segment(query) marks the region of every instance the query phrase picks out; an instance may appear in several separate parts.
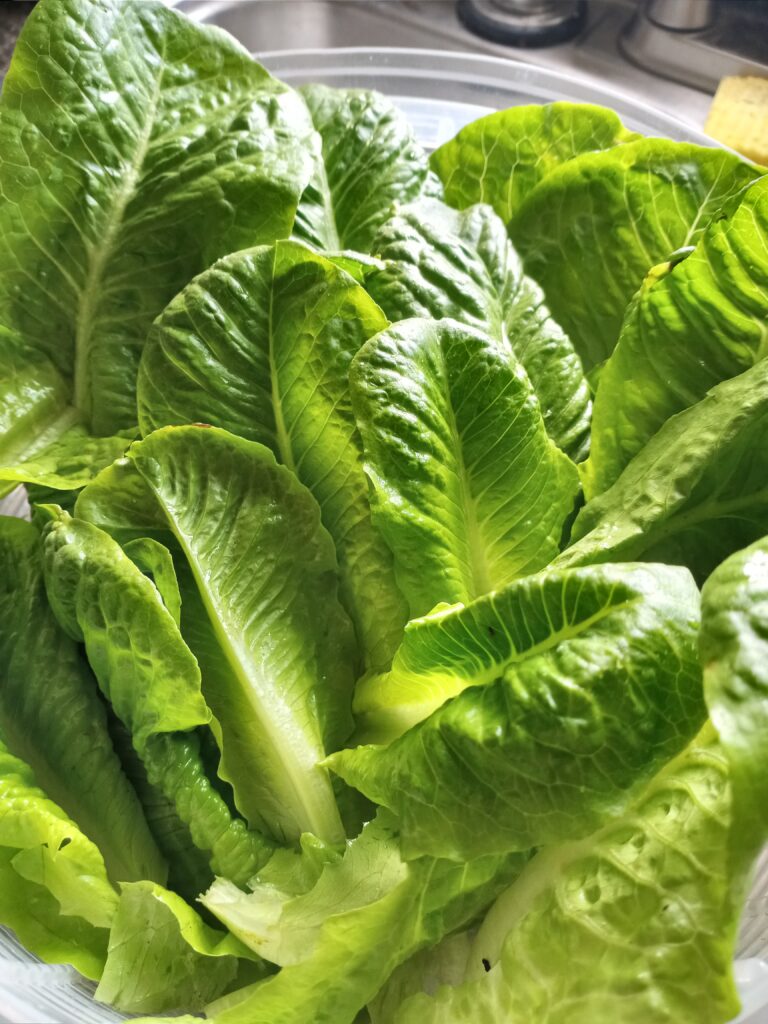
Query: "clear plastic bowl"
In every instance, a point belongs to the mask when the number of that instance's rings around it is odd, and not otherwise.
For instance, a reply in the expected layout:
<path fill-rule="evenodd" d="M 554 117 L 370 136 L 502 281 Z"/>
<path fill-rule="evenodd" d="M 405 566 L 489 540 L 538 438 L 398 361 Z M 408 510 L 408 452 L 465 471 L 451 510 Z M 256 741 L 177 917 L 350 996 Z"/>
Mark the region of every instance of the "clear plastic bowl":
<path fill-rule="evenodd" d="M 676 118 L 615 91 L 599 87 L 590 82 L 525 63 L 486 56 L 427 50 L 386 48 L 281 51 L 255 55 L 278 77 L 295 86 L 316 81 L 336 87 L 358 87 L 378 90 L 391 97 L 408 118 L 423 146 L 431 150 L 453 136 L 462 126 L 490 112 L 516 105 L 563 100 L 601 104 L 615 110 L 630 129 L 646 134 L 712 146 L 718 144 Z M 68 967 L 44 965 L 21 947 L 12 934 L 0 928 L 0 1022 L 7 1024 L 110 1024 L 127 1018 L 93 1000 L 94 986 Z M 744 1008 L 737 1024 L 768 1024 L 768 861 L 764 860 L 758 871 L 742 925 L 736 973 Z M 19 493 L 0 503 L 4 514 L 24 514 L 25 503 Z"/>

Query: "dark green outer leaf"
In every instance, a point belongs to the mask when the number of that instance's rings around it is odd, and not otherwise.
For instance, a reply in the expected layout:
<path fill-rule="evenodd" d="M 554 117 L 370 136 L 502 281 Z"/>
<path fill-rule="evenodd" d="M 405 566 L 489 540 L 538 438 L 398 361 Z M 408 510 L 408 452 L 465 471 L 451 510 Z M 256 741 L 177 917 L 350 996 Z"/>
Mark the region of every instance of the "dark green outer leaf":
<path fill-rule="evenodd" d="M 523 258 L 526 270 L 542 286 L 550 311 L 569 336 L 587 371 L 610 355 L 616 343 L 627 304 L 643 282 L 649 268 L 666 261 L 679 247 L 695 245 L 712 219 L 730 198 L 759 176 L 759 170 L 728 152 L 658 139 L 643 139 L 600 153 L 580 155 L 552 172 L 529 194 L 509 225 L 511 239 Z"/>
<path fill-rule="evenodd" d="M 134 383 L 141 348 L 151 319 L 187 280 L 224 252 L 287 235 L 311 165 L 313 142 L 309 120 L 300 99 L 274 80 L 231 37 L 188 20 L 154 0 L 42 0 L 25 24 L 5 80 L 0 105 L 0 190 L 4 200 L 0 217 L 0 318 L 25 350 L 45 353 L 71 385 L 74 405 L 97 435 L 111 433 L 134 423 Z"/>
<path fill-rule="evenodd" d="M 672 415 L 702 399 L 712 386 L 747 369 L 768 352 L 768 175 L 749 188 L 734 212 L 711 223 L 694 249 L 681 263 L 654 268 L 627 311 L 617 346 L 602 371 L 596 396 L 592 438 L 592 454 L 584 476 L 587 497 L 604 492 L 618 477 L 624 467 Z"/>
<path fill-rule="evenodd" d="M 163 882 L 167 869 L 149 832 L 140 805 L 114 751 L 95 679 L 75 643 L 60 629 L 48 605 L 43 582 L 41 542 L 36 528 L 19 519 L 1 518 L 0 527 L 0 734 L 10 751 L 30 765 L 38 783 L 100 849 L 112 878 L 121 882 L 150 877 Z"/>

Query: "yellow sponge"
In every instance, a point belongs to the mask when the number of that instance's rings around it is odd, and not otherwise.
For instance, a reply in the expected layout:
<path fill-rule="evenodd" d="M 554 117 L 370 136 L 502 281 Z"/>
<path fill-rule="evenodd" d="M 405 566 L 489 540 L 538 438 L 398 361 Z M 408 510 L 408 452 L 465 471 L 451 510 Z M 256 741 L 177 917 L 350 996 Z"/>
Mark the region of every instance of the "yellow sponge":
<path fill-rule="evenodd" d="M 768 164 L 768 78 L 746 77 L 727 77 L 721 80 L 712 104 L 705 127 L 705 133 L 736 150 L 748 158 L 760 164 Z"/>

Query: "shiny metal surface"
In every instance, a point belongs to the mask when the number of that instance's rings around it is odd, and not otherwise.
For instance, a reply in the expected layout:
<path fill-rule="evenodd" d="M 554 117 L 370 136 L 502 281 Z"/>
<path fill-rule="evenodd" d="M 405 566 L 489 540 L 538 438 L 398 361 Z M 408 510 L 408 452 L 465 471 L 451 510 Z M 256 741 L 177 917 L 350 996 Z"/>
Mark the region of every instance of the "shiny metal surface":
<path fill-rule="evenodd" d="M 715 0 L 647 0 L 645 15 L 649 20 L 660 27 L 676 31 L 696 31 L 705 28 L 711 24 L 715 15 Z"/>
<path fill-rule="evenodd" d="M 734 75 L 768 76 L 768 2 L 764 0 L 721 0 L 713 5 L 713 18 L 706 26 L 685 28 L 680 23 L 687 13 L 694 17 L 697 0 L 651 0 L 648 6 L 638 12 L 622 35 L 620 45 L 627 58 L 643 69 L 670 80 L 683 83 L 713 93 L 722 77 Z M 663 28 L 658 18 L 666 18 L 672 23 Z"/>

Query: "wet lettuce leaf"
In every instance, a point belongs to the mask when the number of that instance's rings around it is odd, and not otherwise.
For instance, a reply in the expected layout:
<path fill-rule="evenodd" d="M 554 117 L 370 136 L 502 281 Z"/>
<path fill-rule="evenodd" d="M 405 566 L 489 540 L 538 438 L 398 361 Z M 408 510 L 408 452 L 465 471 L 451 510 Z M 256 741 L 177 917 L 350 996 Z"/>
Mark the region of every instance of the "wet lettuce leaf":
<path fill-rule="evenodd" d="M 105 713 L 91 669 L 73 640 L 60 628 L 48 604 L 43 579 L 42 546 L 39 532 L 31 524 L 15 518 L 0 517 L 0 736 L 8 751 L 28 764 L 39 786 L 78 826 L 82 833 L 98 846 L 113 881 L 130 881 L 148 878 L 164 882 L 168 870 L 149 832 L 141 807 L 115 753 Z"/>
<path fill-rule="evenodd" d="M 365 467 L 372 484 L 372 515 L 394 554 L 396 578 L 414 617 L 426 614 L 441 602 L 469 601 L 547 564 L 557 552 L 563 527 L 579 489 L 577 469 L 548 437 L 538 402 L 527 377 L 506 346 L 458 322 L 412 319 L 393 326 L 367 341 L 353 361 L 350 376 L 353 405 L 365 452 Z"/>
<path fill-rule="evenodd" d="M 372 268 L 365 274 L 365 286 L 392 322 L 413 317 L 452 318 L 475 328 L 508 346 L 527 372 L 537 396 L 548 433 L 562 450 L 578 461 L 586 456 L 591 407 L 589 390 L 581 364 L 568 339 L 549 314 L 538 285 L 523 273 L 522 264 L 508 239 L 504 224 L 490 207 L 478 204 L 460 213 L 435 199 L 426 199 L 398 210 L 378 232 L 372 248 L 386 265 Z"/>
<path fill-rule="evenodd" d="M 496 112 L 473 121 L 432 154 L 431 165 L 443 182 L 446 201 L 460 210 L 479 202 L 490 204 L 506 224 L 512 219 L 531 191 L 550 173 L 580 154 L 603 151 L 639 137 L 627 130 L 613 111 L 594 105 L 557 102 L 543 105 L 523 105 Z"/>
<path fill-rule="evenodd" d="M 388 745 L 361 746 L 331 755 L 328 764 L 348 783 L 398 815 L 405 857 L 427 855 L 459 859 L 532 847 L 583 836 L 624 808 L 634 792 L 691 739 L 706 717 L 695 637 L 699 619 L 699 594 L 687 570 L 660 565 L 615 565 L 532 575 L 465 607 L 446 609 L 413 625 L 384 685 L 385 727 L 392 724 L 391 700 L 404 693 L 406 705 L 397 726 L 440 706 Z M 377 694 L 372 684 L 365 693 L 369 705 L 376 707 Z"/>
<path fill-rule="evenodd" d="M 360 89 L 336 89 L 313 83 L 300 90 L 321 143 L 311 179 L 301 199 L 294 227 L 294 236 L 318 248 L 333 252 L 346 249 L 369 252 L 377 230 L 387 218 L 394 204 L 412 201 L 430 186 L 428 158 L 416 140 L 410 124 L 389 99 L 379 93 Z"/>
<path fill-rule="evenodd" d="M 591 456 L 583 477 L 588 498 L 604 492 L 670 417 L 704 398 L 709 388 L 744 371 L 768 353 L 768 175 L 749 188 L 731 214 L 716 217 L 684 260 L 653 268 L 627 310 L 615 350 L 601 372 L 595 400 Z"/>
<path fill-rule="evenodd" d="M 278 242 L 274 247 L 249 250 L 223 259 L 185 288 L 162 313 L 150 332 L 139 375 L 140 424 L 145 433 L 165 425 L 206 422 L 267 446 L 312 492 L 320 506 L 323 522 L 334 541 L 339 562 L 341 599 L 353 620 L 361 649 L 361 668 L 386 668 L 400 639 L 407 609 L 395 583 L 392 556 L 371 522 L 362 450 L 349 395 L 348 374 L 351 360 L 366 340 L 389 323 L 361 285 L 328 260 L 296 242 Z"/>
<path fill-rule="evenodd" d="M 649 269 L 669 259 L 679 248 L 694 245 L 727 202 L 760 175 L 760 171 L 730 152 L 657 139 L 642 139 L 598 153 L 581 155 L 552 171 L 525 199 L 509 225 L 511 239 L 523 258 L 526 271 L 542 286 L 551 314 L 567 333 L 588 372 L 610 355 L 618 338 L 626 306 L 641 285 Z"/>
<path fill-rule="evenodd" d="M 23 389 L 3 372 L 4 392 L 23 415 L 24 425 L 15 429 L 17 460 L 33 455 L 43 437 L 53 441 L 60 426 L 78 421 L 97 435 L 109 435 L 135 424 L 135 377 L 146 332 L 154 317 L 185 282 L 225 252 L 289 235 L 299 198 L 309 178 L 315 141 L 311 123 L 299 96 L 272 78 L 230 36 L 193 22 L 155 0 L 43 0 L 29 16 L 19 38 L 0 98 L 0 189 L 4 197 L 0 221 L 0 306 L 2 363 L 15 362 L 33 368 Z"/>

